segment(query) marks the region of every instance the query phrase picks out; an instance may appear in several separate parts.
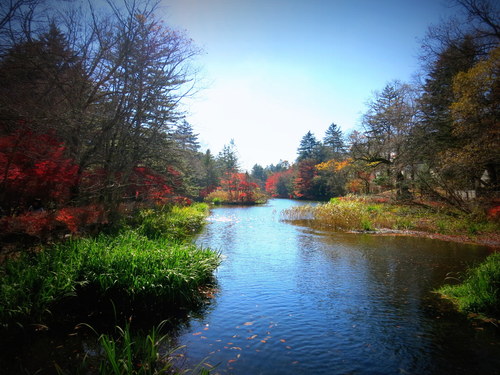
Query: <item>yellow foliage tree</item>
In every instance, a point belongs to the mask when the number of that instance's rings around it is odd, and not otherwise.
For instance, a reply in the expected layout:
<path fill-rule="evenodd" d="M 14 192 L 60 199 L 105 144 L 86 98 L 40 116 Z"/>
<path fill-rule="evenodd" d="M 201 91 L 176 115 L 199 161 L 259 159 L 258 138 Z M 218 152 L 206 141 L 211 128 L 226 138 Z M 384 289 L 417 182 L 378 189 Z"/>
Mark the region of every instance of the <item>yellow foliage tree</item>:
<path fill-rule="evenodd" d="M 490 52 L 488 59 L 479 62 L 466 72 L 462 72 L 456 75 L 453 82 L 453 89 L 455 100 L 451 105 L 453 120 L 452 134 L 459 140 L 458 147 L 448 151 L 444 156 L 444 162 L 452 168 L 463 171 L 462 175 L 472 181 L 479 181 L 484 174 L 485 169 L 488 173 L 488 181 L 481 181 L 489 190 L 498 188 L 497 176 L 500 163 L 500 110 L 500 46 Z"/>

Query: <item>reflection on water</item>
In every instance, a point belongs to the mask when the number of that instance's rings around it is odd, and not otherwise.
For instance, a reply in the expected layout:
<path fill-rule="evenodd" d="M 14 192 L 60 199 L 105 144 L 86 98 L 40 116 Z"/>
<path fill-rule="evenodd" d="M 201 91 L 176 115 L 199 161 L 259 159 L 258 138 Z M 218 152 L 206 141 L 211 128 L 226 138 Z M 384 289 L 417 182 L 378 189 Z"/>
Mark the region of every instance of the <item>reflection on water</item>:
<path fill-rule="evenodd" d="M 462 272 L 467 266 L 483 259 L 489 253 L 486 248 L 408 237 L 380 237 L 365 235 L 323 233 L 281 222 L 279 213 L 283 208 L 304 203 L 286 200 L 272 200 L 268 205 L 252 207 L 221 207 L 213 210 L 209 223 L 197 240 L 200 245 L 220 250 L 225 259 L 217 273 L 219 291 L 205 315 L 193 320 L 178 336 L 179 343 L 186 345 L 185 353 L 188 363 L 195 364 L 208 357 L 207 362 L 217 365 L 217 373 L 248 374 L 500 374 L 500 340 L 498 330 L 483 327 L 479 330 L 430 291 L 442 284 L 449 272 Z"/>

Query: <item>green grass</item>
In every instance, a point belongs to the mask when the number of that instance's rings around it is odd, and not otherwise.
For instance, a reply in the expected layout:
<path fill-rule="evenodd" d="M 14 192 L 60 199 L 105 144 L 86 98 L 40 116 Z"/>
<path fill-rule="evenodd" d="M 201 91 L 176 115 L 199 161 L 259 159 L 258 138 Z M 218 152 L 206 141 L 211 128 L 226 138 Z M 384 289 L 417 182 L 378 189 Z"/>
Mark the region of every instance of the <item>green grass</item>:
<path fill-rule="evenodd" d="M 166 206 L 158 210 L 149 209 L 140 211 L 136 216 L 135 221 L 138 231 L 148 237 L 153 238 L 159 237 L 174 240 L 184 240 L 200 230 L 203 226 L 209 209 L 208 204 L 204 203 L 198 203 L 191 206 L 184 207 L 174 206 Z"/>
<path fill-rule="evenodd" d="M 169 375 L 192 374 L 205 375 L 210 374 L 209 364 L 202 362 L 191 369 L 180 369 L 176 361 L 177 353 L 183 347 L 173 347 L 169 336 L 162 334 L 168 321 L 164 321 L 148 330 L 133 330 L 129 321 L 123 327 L 117 326 L 110 332 L 101 335 L 91 326 L 84 323 L 78 327 L 83 328 L 89 328 L 96 338 L 97 344 L 97 350 L 89 351 L 80 364 L 60 365 L 54 362 L 54 367 L 59 375 L 87 374 L 114 375 Z"/>
<path fill-rule="evenodd" d="M 85 257 L 81 270 L 82 277 L 90 288 L 97 288 L 101 294 L 117 297 L 124 297 L 132 302 L 136 300 L 140 301 L 157 300 L 169 303 L 191 303 L 195 301 L 197 289 L 211 280 L 213 270 L 217 267 L 219 260 L 218 255 L 209 250 L 203 250 L 190 243 L 184 242 L 173 242 L 168 239 L 159 237 L 152 239 L 129 229 L 115 237 L 101 236 L 96 239 L 88 239 L 80 241 L 75 244 L 75 251 L 82 251 Z"/>
<path fill-rule="evenodd" d="M 186 305 L 193 304 L 202 299 L 200 288 L 211 283 L 214 269 L 218 266 L 220 259 L 218 254 L 210 250 L 200 249 L 189 241 L 190 236 L 202 226 L 207 211 L 206 204 L 193 207 L 175 208 L 160 212 L 155 216 L 154 212 L 143 213 L 146 224 L 140 222 L 136 229 L 128 228 L 114 235 L 101 234 L 95 238 L 81 238 L 54 245 L 37 253 L 22 254 L 18 259 L 8 260 L 0 268 L 0 324 L 6 327 L 13 324 L 42 323 L 59 303 L 69 298 L 77 298 L 86 295 L 103 302 L 111 300 L 118 304 L 117 308 L 145 309 L 154 305 Z M 162 224 L 167 232 L 165 236 L 161 236 Z"/>
<path fill-rule="evenodd" d="M 440 294 L 454 302 L 460 311 L 468 313 L 475 313 L 490 317 L 500 318 L 500 253 L 494 253 L 487 258 L 484 262 L 475 267 L 469 269 L 461 283 L 456 285 L 448 285 L 444 286 L 438 290 Z"/>
<path fill-rule="evenodd" d="M 123 327 L 115 326 L 115 335 L 104 334 L 100 335 L 98 341 L 103 353 L 103 357 L 99 364 L 99 374 L 106 374 L 120 375 L 131 374 L 143 375 L 156 374 L 172 374 L 174 370 L 172 363 L 169 359 L 172 357 L 173 351 L 163 354 L 159 353 L 162 345 L 168 337 L 160 334 L 161 326 L 153 327 L 149 333 L 139 333 L 132 335 L 129 322 Z"/>
<path fill-rule="evenodd" d="M 179 370 L 172 361 L 175 352 L 182 348 L 175 348 L 165 353 L 161 353 L 161 349 L 165 347 L 168 340 L 168 335 L 161 335 L 162 323 L 157 327 L 153 327 L 148 334 L 140 332 L 135 334 L 131 334 L 130 325 L 126 324 L 124 328 L 117 326 L 116 329 L 117 334 L 113 335 L 102 334 L 99 338 L 99 342 L 104 354 L 99 366 L 99 374 L 126 375 L 158 375 L 163 374 L 167 375 L 184 374 L 192 374 L 207 375 L 211 372 L 201 363 L 193 369 Z"/>

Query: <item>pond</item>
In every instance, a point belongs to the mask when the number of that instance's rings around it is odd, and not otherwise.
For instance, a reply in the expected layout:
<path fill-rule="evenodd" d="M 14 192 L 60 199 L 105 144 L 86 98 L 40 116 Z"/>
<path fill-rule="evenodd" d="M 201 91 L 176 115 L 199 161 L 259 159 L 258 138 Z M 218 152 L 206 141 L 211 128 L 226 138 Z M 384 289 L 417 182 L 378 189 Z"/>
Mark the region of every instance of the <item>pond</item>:
<path fill-rule="evenodd" d="M 456 276 L 488 255 L 488 248 L 412 237 L 397 237 L 339 233 L 326 233 L 280 221 L 280 210 L 305 203 L 288 200 L 271 200 L 267 205 L 247 207 L 222 207 L 213 209 L 207 226 L 197 239 L 197 243 L 220 251 L 224 259 L 216 274 L 218 290 L 204 314 L 191 319 L 178 333 L 177 342 L 185 347 L 182 353 L 186 366 L 191 367 L 201 362 L 216 366 L 215 373 L 246 374 L 500 374 L 500 331 L 492 326 L 474 323 L 452 309 L 448 302 L 441 299 L 431 291 L 443 284 L 448 276 Z"/>

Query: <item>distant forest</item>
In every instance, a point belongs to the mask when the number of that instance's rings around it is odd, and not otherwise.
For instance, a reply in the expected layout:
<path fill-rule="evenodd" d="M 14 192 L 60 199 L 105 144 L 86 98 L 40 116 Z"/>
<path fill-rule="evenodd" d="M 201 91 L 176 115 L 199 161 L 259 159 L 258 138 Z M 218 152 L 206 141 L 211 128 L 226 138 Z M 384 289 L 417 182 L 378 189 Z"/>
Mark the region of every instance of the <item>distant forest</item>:
<path fill-rule="evenodd" d="M 212 197 L 247 203 L 261 199 L 265 191 L 269 196 L 308 199 L 326 199 L 347 194 L 367 194 L 388 191 L 397 199 L 410 199 L 418 195 L 440 200 L 465 211 L 473 210 L 472 203 L 497 197 L 500 156 L 500 12 L 495 2 L 483 0 L 455 0 L 463 12 L 462 16 L 429 28 L 421 50 L 422 67 L 419 82 L 406 83 L 394 80 L 373 95 L 362 118 L 360 130 L 345 135 L 338 124 L 325 125 L 325 135 L 320 139 L 305 129 L 294 161 L 280 161 L 275 165 L 265 166 L 256 165 L 247 174 L 239 168 L 236 146 L 230 139 L 220 152 L 201 151 L 197 135 L 185 118 L 183 107 L 185 98 L 195 93 L 197 81 L 195 62 L 200 51 L 187 35 L 171 28 L 155 16 L 158 3 L 129 0 L 121 2 L 108 1 L 102 10 L 96 1 L 79 8 L 80 3 L 62 2 L 57 14 L 44 0 L 15 0 L 0 3 L 0 222 L 4 231 L 24 231 L 34 236 L 58 226 L 74 228 L 107 223 L 132 204 L 183 204 Z"/>

